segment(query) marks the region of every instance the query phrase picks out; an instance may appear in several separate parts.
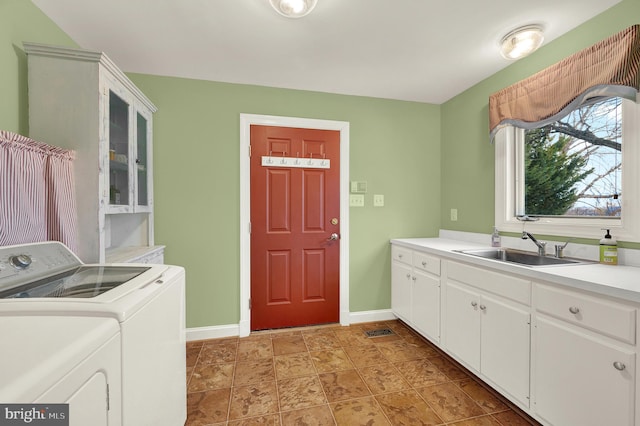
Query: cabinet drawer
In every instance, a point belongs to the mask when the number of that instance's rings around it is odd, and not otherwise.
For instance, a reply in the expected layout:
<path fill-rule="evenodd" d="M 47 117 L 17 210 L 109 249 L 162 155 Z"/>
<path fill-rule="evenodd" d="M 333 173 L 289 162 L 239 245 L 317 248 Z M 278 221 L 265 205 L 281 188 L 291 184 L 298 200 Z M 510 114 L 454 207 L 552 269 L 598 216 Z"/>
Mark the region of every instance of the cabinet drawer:
<path fill-rule="evenodd" d="M 395 260 L 404 263 L 408 265 L 412 265 L 412 250 L 394 245 L 392 247 L 392 260 Z"/>
<path fill-rule="evenodd" d="M 581 293 L 561 289 L 541 284 L 536 284 L 536 310 L 566 321 L 606 335 L 631 344 L 635 343 L 636 310 L 632 307 L 610 301 L 603 300 Z"/>
<path fill-rule="evenodd" d="M 416 269 L 425 271 L 438 276 L 440 275 L 440 259 L 426 254 L 413 251 L 413 265 Z"/>
<path fill-rule="evenodd" d="M 449 262 L 447 265 L 448 269 L 447 276 L 451 279 L 482 289 L 527 305 L 531 305 L 531 282 L 520 278 L 495 272 L 456 262 Z"/>

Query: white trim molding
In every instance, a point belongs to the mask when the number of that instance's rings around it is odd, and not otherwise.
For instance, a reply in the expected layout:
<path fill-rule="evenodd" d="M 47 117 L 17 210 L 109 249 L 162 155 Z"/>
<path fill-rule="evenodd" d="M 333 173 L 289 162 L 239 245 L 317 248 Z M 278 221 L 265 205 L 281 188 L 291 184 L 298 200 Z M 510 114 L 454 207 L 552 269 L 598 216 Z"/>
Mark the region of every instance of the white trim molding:
<path fill-rule="evenodd" d="M 557 217 L 541 217 L 537 222 L 519 222 L 516 216 L 520 214 L 524 204 L 524 193 L 518 189 L 524 187 L 523 149 L 524 139 L 524 130 L 509 125 L 497 132 L 495 140 L 495 225 L 500 231 L 520 233 L 524 230 L 538 234 L 556 236 L 601 239 L 605 233 L 601 229 L 610 229 L 613 236 L 618 240 L 632 242 L 640 242 L 640 222 L 638 218 L 640 211 L 640 93 L 637 102 L 623 100 L 623 151 L 622 186 L 624 193 L 622 200 L 622 218 Z"/>
<path fill-rule="evenodd" d="M 398 319 L 392 312 L 391 309 L 385 309 L 383 310 L 368 311 L 364 311 L 354 312 L 350 313 L 350 320 L 351 324 L 386 321 Z"/>
<path fill-rule="evenodd" d="M 248 114 L 240 114 L 240 272 L 240 314 L 239 333 L 240 337 L 248 336 L 251 332 L 249 301 L 251 292 L 250 283 L 250 173 L 250 125 L 260 125 L 331 130 L 340 131 L 340 218 L 341 228 L 340 251 L 340 325 L 350 325 L 349 304 L 349 156 L 349 123 L 341 121 Z"/>
<path fill-rule="evenodd" d="M 212 326 L 190 328 L 186 329 L 186 341 L 193 341 L 234 337 L 239 335 L 239 324 L 232 325 Z"/>
<path fill-rule="evenodd" d="M 213 326 L 188 328 L 186 331 L 186 341 L 193 341 L 224 338 L 240 336 L 245 337 L 240 335 L 240 324 L 230 324 L 229 325 Z M 353 312 L 348 314 L 349 318 L 347 325 L 341 322 L 341 325 L 346 326 L 353 324 L 372 322 L 378 322 L 398 319 L 389 308 L 384 310 L 367 311 Z"/>

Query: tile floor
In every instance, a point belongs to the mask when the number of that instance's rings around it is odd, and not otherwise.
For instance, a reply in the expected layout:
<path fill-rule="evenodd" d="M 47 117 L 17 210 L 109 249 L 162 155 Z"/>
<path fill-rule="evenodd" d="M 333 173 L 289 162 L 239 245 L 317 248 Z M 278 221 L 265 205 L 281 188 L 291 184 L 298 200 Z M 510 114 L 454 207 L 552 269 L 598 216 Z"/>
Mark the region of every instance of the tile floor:
<path fill-rule="evenodd" d="M 519 415 L 500 397 L 480 385 L 465 371 L 397 320 L 341 327 L 337 325 L 259 332 L 245 338 L 232 338 L 187 342 L 188 426 L 221 425 L 437 425 L 476 426 L 526 426 L 538 424 Z M 366 337 L 364 331 L 390 327 L 396 334 L 372 338 Z"/>

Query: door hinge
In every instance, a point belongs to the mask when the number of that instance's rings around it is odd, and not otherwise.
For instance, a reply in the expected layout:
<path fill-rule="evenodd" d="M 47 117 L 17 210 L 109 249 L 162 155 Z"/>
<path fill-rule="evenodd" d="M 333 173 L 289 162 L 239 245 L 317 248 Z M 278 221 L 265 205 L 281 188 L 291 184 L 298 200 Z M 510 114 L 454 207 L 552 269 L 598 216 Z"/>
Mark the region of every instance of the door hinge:
<path fill-rule="evenodd" d="M 106 387 L 106 395 L 107 411 L 111 410 L 110 409 L 110 397 L 109 384 L 107 384 Z"/>
<path fill-rule="evenodd" d="M 248 233 L 251 234 L 252 229 L 251 222 L 249 222 L 248 225 Z"/>
<path fill-rule="evenodd" d="M 252 301 L 250 297 L 248 302 L 249 308 L 250 311 L 252 307 Z"/>
<path fill-rule="evenodd" d="M 252 149 L 250 144 L 248 147 L 248 154 L 251 159 L 252 152 Z"/>

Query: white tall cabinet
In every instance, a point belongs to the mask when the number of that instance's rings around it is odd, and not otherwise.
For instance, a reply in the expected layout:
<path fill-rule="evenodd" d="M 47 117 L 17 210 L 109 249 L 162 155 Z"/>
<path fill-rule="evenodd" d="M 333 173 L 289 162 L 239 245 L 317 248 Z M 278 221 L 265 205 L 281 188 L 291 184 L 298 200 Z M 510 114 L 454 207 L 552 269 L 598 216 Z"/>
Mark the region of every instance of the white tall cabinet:
<path fill-rule="evenodd" d="M 23 43 L 28 59 L 29 120 L 30 138 L 77 151 L 74 166 L 78 212 L 79 257 L 86 262 L 122 262 L 129 261 L 163 263 L 163 248 L 154 246 L 153 220 L 152 117 L 157 108 L 104 53 L 84 50 L 29 43 Z"/>

